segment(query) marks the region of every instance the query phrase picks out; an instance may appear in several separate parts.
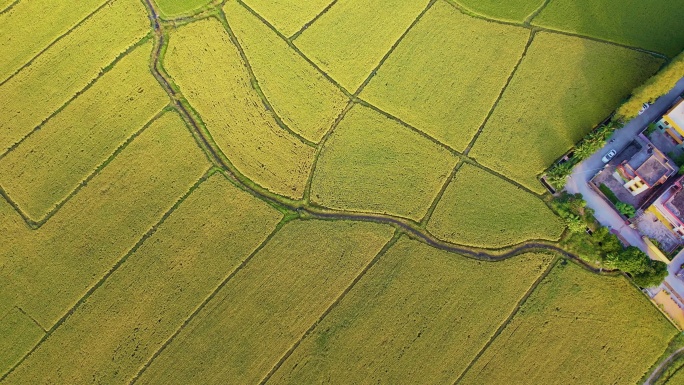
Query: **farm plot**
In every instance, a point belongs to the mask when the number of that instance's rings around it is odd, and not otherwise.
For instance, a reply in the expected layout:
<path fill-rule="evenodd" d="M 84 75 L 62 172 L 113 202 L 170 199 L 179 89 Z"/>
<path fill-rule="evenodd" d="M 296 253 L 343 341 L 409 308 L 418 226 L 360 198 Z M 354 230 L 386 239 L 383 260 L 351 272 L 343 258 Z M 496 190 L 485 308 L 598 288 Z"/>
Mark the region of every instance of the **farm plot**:
<path fill-rule="evenodd" d="M 547 267 L 551 259 L 549 255 L 524 254 L 502 262 L 490 263 L 463 258 L 404 237 L 393 246 L 341 302 L 303 341 L 272 377 L 268 384 L 298 384 L 331 383 L 342 384 L 399 383 L 451 384 L 489 339 L 533 283 Z"/>
<path fill-rule="evenodd" d="M 224 384 L 228 383 L 245 384 L 258 383 L 294 343 L 298 341 L 382 248 L 392 235 L 392 227 L 368 223 L 316 221 L 296 221 L 284 227 L 216 295 L 152 363 L 139 379 L 139 384 Z"/>
<path fill-rule="evenodd" d="M 428 4 L 429 0 L 340 0 L 295 40 L 295 44 L 334 79 L 351 92 L 356 91 L 385 55 Z"/>
<path fill-rule="evenodd" d="M 35 220 L 41 219 L 58 203 L 65 199 L 74 189 L 132 135 L 142 127 L 169 103 L 169 99 L 150 72 L 148 65 L 152 44 L 146 43 L 125 57 L 109 72 L 104 75 L 88 90 L 69 104 L 64 110 L 55 116 L 13 150 L 0 160 L 0 184 L 19 207 L 30 217 Z"/>
<path fill-rule="evenodd" d="M 505 1 L 495 0 L 450 0 L 460 5 L 468 11 L 487 17 L 506 21 L 517 22 L 522 22 L 544 3 L 544 0 L 509 0 Z"/>
<path fill-rule="evenodd" d="M 230 25 L 245 53 L 262 90 L 272 106 L 289 128 L 311 141 L 319 142 L 349 101 L 344 94 L 266 25 L 235 1 L 228 1 L 224 7 L 225 13 Z"/>
<path fill-rule="evenodd" d="M 677 331 L 650 302 L 623 277 L 604 277 L 593 274 L 576 265 L 561 263 L 546 277 L 512 320 L 492 344 L 474 364 L 463 379 L 462 384 L 509 384 L 514 383 L 537 384 L 562 383 L 585 384 L 617 384 L 636 383 L 663 352 Z"/>
<path fill-rule="evenodd" d="M 73 384 L 100 383 L 105 384 L 128 383 L 137 372 L 192 313 L 247 256 L 272 232 L 282 215 L 267 204 L 236 188 L 220 175 L 215 175 L 196 189 L 145 243 L 54 332 L 21 366 L 6 379 L 6 384 L 49 383 Z"/>
<path fill-rule="evenodd" d="M 459 151 L 463 151 L 470 142 L 495 102 L 506 81 L 523 52 L 530 33 L 526 29 L 493 23 L 466 16 L 445 2 L 437 2 L 421 19 L 402 41 L 363 91 L 361 97 L 423 131 L 429 135 Z"/>
<path fill-rule="evenodd" d="M 295 0 L 243 0 L 251 8 L 252 8 L 284 35 L 289 36 L 293 35 L 301 29 L 304 25 L 312 20 L 326 8 L 334 0 L 308 0 L 303 2 Z"/>
<path fill-rule="evenodd" d="M 545 191 L 536 178 L 539 174 L 607 116 L 631 90 L 655 72 L 663 61 L 647 54 L 585 39 L 541 32 L 535 37 L 527 53 L 469 155 L 485 165 L 540 193 Z"/>
<path fill-rule="evenodd" d="M 205 6 L 212 2 L 214 0 L 153 0 L 158 6 L 160 13 L 163 17 L 169 18 L 180 15 L 189 13 Z"/>
<path fill-rule="evenodd" d="M 438 238 L 456 243 L 479 247 L 496 248 L 515 244 L 532 239 L 558 240 L 565 227 L 560 220 L 540 199 L 492 174 L 474 166 L 463 164 L 445 191 L 428 224 L 428 230 Z"/>
<path fill-rule="evenodd" d="M 124 51 L 142 39 L 149 31 L 149 21 L 142 3 L 138 0 L 115 0 L 111 5 L 104 8 L 42 54 L 32 64 L 22 70 L 0 87 L 0 132 L 0 153 L 2 153 L 30 132 L 91 82 Z M 42 12 L 51 7 L 47 6 Z"/>
<path fill-rule="evenodd" d="M 327 207 L 357 211 L 384 213 L 407 217 L 419 221 L 425 214 L 457 162 L 457 158 L 447 150 L 413 131 L 367 107 L 355 105 L 346 115 L 327 141 L 319 156 L 312 182 L 311 201 Z"/>
<path fill-rule="evenodd" d="M 38 230 L 9 237 L 15 240 L 0 272 L 0 292 L 13 296 L 19 306 L 48 329 L 141 238 L 207 170 L 210 164 L 177 114 L 169 113 L 156 121 L 127 147 L 83 189 Z"/>
<path fill-rule="evenodd" d="M 2 82 L 37 55 L 47 46 L 71 29 L 108 0 L 84 0 L 76 2 L 56 2 L 52 0 L 29 0 L 18 2 L 10 11 L 0 14 L 0 36 L 6 37 L 0 40 L 0 82 Z M 14 0 L 1 0 L 0 5 L 0 11 L 6 8 Z"/>
<path fill-rule="evenodd" d="M 165 66 L 193 107 L 198 112 L 218 146 L 237 169 L 256 183 L 275 193 L 296 199 L 301 198 L 312 166 L 315 150 L 297 139 L 278 125 L 251 85 L 249 76 L 236 48 L 231 42 L 221 23 L 214 19 L 205 19 L 180 28 L 172 33 L 165 59 Z"/>
<path fill-rule="evenodd" d="M 680 1 L 655 1 L 645 2 L 637 0 L 554 0 L 534 19 L 533 24 L 540 26 L 589 36 L 662 53 L 672 57 L 684 49 L 684 9 Z"/>
<path fill-rule="evenodd" d="M 44 331 L 25 314 L 15 307 L 4 314 L 0 315 L 0 377 L 4 374 L 14 365 L 43 337 Z"/>

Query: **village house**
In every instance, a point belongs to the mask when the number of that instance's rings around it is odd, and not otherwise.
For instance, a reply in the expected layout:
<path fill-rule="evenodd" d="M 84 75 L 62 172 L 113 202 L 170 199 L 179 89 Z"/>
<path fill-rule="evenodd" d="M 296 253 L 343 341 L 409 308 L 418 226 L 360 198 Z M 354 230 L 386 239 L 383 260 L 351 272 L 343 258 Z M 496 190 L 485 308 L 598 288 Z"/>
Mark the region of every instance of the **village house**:
<path fill-rule="evenodd" d="M 633 196 L 639 195 L 645 191 L 663 183 L 671 176 L 675 174 L 677 170 L 673 162 L 652 144 L 646 140 L 645 145 L 635 154 L 629 159 L 616 166 L 616 171 L 618 177 L 623 180 L 623 187 L 627 189 Z"/>
<path fill-rule="evenodd" d="M 680 99 L 678 103 L 677 103 L 657 122 L 657 126 L 670 136 L 680 145 L 684 143 L 684 100 Z"/>

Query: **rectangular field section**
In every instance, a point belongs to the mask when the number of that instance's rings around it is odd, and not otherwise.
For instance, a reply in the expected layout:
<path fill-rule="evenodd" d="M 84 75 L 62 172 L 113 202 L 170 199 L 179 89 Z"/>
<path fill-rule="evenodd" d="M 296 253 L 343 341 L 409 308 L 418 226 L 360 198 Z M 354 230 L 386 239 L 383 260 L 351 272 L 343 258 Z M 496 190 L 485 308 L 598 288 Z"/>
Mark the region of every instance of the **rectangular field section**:
<path fill-rule="evenodd" d="M 150 23 L 142 2 L 138 0 L 116 0 L 82 24 L 71 33 L 53 45 L 32 63 L 0 86 L 0 154 L 15 144 L 90 83 L 121 54 L 150 32 Z M 40 12 L 49 12 L 48 6 Z M 29 26 L 34 24 L 30 21 L 25 21 Z"/>
<path fill-rule="evenodd" d="M 47 329 L 51 327 L 121 258 L 135 245 L 138 241 L 196 182 L 209 168 L 209 162 L 178 115 L 174 113 L 167 113 L 148 128 L 38 230 L 22 233 L 9 245 L 11 258 L 7 259 L 0 270 L 0 293 L 11 296 L 21 308 L 31 315 Z"/>
<path fill-rule="evenodd" d="M 46 383 L 75 385 L 95 382 L 105 384 L 128 383 L 137 372 L 192 313 L 249 254 L 272 232 L 282 215 L 270 206 L 233 186 L 222 175 L 216 174 L 197 188 L 141 247 L 133 254 L 20 366 L 7 379 L 6 384 L 30 384 Z"/>
<path fill-rule="evenodd" d="M 315 384 L 319 383 L 342 384 L 451 384 L 458 376 L 499 327 L 533 283 L 546 269 L 552 256 L 537 254 L 523 254 L 501 262 L 483 262 L 448 253 L 404 237 L 399 240 L 359 282 L 340 304 L 323 319 L 275 373 L 268 384 Z"/>
<path fill-rule="evenodd" d="M 503 331 L 474 364 L 463 379 L 462 384 L 569 384 L 621 384 L 636 383 L 661 355 L 677 331 L 637 288 L 632 285 L 623 277 L 607 277 L 594 274 L 572 263 L 560 262 L 542 282 Z"/>
<path fill-rule="evenodd" d="M 64 109 L 0 160 L 0 184 L 19 207 L 33 220 L 40 220 L 69 195 L 85 179 L 133 135 L 144 126 L 169 103 L 169 98 L 152 75 L 148 65 L 153 44 L 149 42 L 137 48 L 125 57 L 110 71 L 97 80 L 93 86 L 74 100 Z"/>
<path fill-rule="evenodd" d="M 279 360 L 321 316 L 369 263 L 392 236 L 392 228 L 375 224 L 337 221 L 296 221 L 285 226 L 233 277 L 152 363 L 136 383 L 143 384 L 255 384 L 264 378 Z"/>
<path fill-rule="evenodd" d="M 329 5 L 335 0 L 308 0 L 304 1 L 298 0 L 245 0 L 244 2 L 258 13 L 284 35 L 289 36 L 294 34 L 307 23 L 311 21 Z"/>

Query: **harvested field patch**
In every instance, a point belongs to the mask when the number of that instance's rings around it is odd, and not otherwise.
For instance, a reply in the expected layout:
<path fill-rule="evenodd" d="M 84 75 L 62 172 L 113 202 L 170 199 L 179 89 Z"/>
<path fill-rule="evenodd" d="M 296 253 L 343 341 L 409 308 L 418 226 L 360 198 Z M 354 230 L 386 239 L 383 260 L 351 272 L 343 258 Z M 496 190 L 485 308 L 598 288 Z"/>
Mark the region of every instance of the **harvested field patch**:
<path fill-rule="evenodd" d="M 146 43 L 122 59 L 113 70 L 107 73 L 88 90 L 50 120 L 20 145 L 0 160 L 0 183 L 7 193 L 28 216 L 35 220 L 41 219 L 57 204 L 64 199 L 89 175 L 121 145 L 169 103 L 169 99 L 150 72 L 148 63 L 153 44 Z"/>
<path fill-rule="evenodd" d="M 0 87 L 0 132 L 0 153 L 4 152 L 31 131 L 97 77 L 104 67 L 109 65 L 121 54 L 149 33 L 149 23 L 144 6 L 139 0 L 115 0 L 112 4 L 104 8 L 50 48 L 29 66 L 25 68 Z"/>
<path fill-rule="evenodd" d="M 290 0 L 244 0 L 245 3 L 252 8 L 284 35 L 289 36 L 294 34 L 307 23 L 312 20 L 328 6 L 334 0 L 308 0 L 304 1 Z"/>
<path fill-rule="evenodd" d="M 537 384 L 562 383 L 585 384 L 616 384 L 637 383 L 642 376 L 661 355 L 677 331 L 642 294 L 623 277 L 607 277 L 595 275 L 572 263 L 565 264 L 559 263 L 541 283 L 504 330 L 476 362 L 463 379 L 462 384 L 510 384 L 514 383 Z"/>
<path fill-rule="evenodd" d="M 298 54 L 280 37 L 247 10 L 235 1 L 228 1 L 224 7 L 225 13 L 230 25 L 245 53 L 262 90 L 272 106 L 289 128 L 311 141 L 319 142 L 349 101 L 346 96 L 307 61 Z"/>
<path fill-rule="evenodd" d="M 128 383 L 141 367 L 182 324 L 205 298 L 272 232 L 282 215 L 270 206 L 233 186 L 223 176 L 215 175 L 198 187 L 161 226 L 112 276 L 14 372 L 6 380 L 6 384 L 47 383 L 63 384 L 100 383 L 105 384 Z"/>
<path fill-rule="evenodd" d="M 154 123 L 128 146 L 83 189 L 38 230 L 9 236 L 15 240 L 9 247 L 9 252 L 0 272 L 0 292 L 12 297 L 17 304 L 48 330 L 96 282 L 142 237 L 209 168 L 209 162 L 178 115 L 174 113 L 168 113 Z"/>
<path fill-rule="evenodd" d="M 536 177 L 545 169 L 606 117 L 633 88 L 645 80 L 657 70 L 662 61 L 647 54 L 585 39 L 548 33 L 538 32 L 527 53 L 470 153 L 480 163 L 497 171 L 540 193 L 546 191 Z"/>
<path fill-rule="evenodd" d="M 325 383 L 348 384 L 372 383 L 451 384 L 489 339 L 533 283 L 545 270 L 552 258 L 548 255 L 524 254 L 502 262 L 490 263 L 464 258 L 403 237 L 395 244 L 341 302 L 305 339 L 274 375 L 268 384 L 302 384 Z M 483 300 L 482 293 L 486 293 L 487 299 Z"/>
<path fill-rule="evenodd" d="M 548 5 L 532 23 L 536 25 L 598 38 L 662 53 L 672 57 L 681 52 L 684 48 L 684 9 L 682 2 L 678 1 L 651 1 L 647 2 L 636 0 L 552 0 Z"/>
<path fill-rule="evenodd" d="M 193 107 L 202 118 L 217 145 L 237 169 L 256 183 L 275 193 L 296 199 L 302 198 L 316 149 L 304 144 L 277 125 L 275 120 L 251 85 L 249 75 L 242 62 L 237 49 L 231 42 L 221 23 L 214 19 L 205 19 L 180 28 L 172 33 L 165 60 L 165 66 Z"/>
<path fill-rule="evenodd" d="M 450 0 L 460 5 L 468 11 L 487 17 L 506 21 L 517 22 L 522 22 L 543 4 L 545 0 L 508 0 L 504 1 L 498 0 Z"/>
<path fill-rule="evenodd" d="M 228 383 L 251 384 L 258 383 L 278 361 L 281 357 L 310 327 L 375 256 L 392 236 L 392 227 L 368 223 L 316 221 L 295 221 L 284 227 L 216 295 L 153 362 L 140 378 L 139 384 L 224 384 Z"/>
<path fill-rule="evenodd" d="M 340 0 L 295 40 L 295 44 L 326 72 L 352 93 L 359 87 L 384 56 L 428 4 L 429 0 Z"/>
<path fill-rule="evenodd" d="M 6 79 L 37 55 L 42 50 L 76 25 L 108 0 L 80 0 L 76 2 L 47 0 L 25 0 L 18 3 L 9 11 L 0 15 L 0 36 L 4 37 L 0 42 L 0 82 Z M 0 4 L 1 11 L 11 4 L 14 0 L 2 0 Z"/>
<path fill-rule="evenodd" d="M 168 18 L 184 14 L 186 14 L 205 6 L 212 2 L 212 0 L 153 0 L 157 5 L 162 16 Z"/>
<path fill-rule="evenodd" d="M 356 105 L 346 115 L 329 138 L 321 152 L 312 181 L 311 201 L 327 207 L 357 211 L 384 213 L 407 217 L 419 221 L 425 214 L 457 162 L 457 158 L 447 150 L 413 131 L 367 107 Z"/>
<path fill-rule="evenodd" d="M 15 307 L 0 316 L 0 377 L 4 374 L 24 356 L 44 335 L 44 331 L 37 325 L 25 314 Z"/>
<path fill-rule="evenodd" d="M 437 2 L 414 27 L 389 57 L 362 93 L 361 97 L 457 150 L 463 151 L 470 142 L 487 115 L 524 50 L 530 32 L 526 29 L 493 23 L 466 16 L 445 2 Z"/>
<path fill-rule="evenodd" d="M 428 230 L 438 238 L 456 243 L 479 247 L 496 248 L 517 244 L 527 240 L 536 239 L 558 240 L 564 228 L 563 223 L 539 198 L 500 178 L 474 166 L 465 163 L 459 170 L 445 191 L 428 224 Z"/>

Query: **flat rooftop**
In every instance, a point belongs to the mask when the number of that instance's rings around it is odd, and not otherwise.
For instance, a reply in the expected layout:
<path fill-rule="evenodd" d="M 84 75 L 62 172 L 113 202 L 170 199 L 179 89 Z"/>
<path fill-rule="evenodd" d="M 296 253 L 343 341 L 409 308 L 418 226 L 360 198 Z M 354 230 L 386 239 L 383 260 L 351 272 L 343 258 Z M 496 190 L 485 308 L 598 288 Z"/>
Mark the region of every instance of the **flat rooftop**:
<path fill-rule="evenodd" d="M 670 174 L 673 170 L 673 168 L 666 166 L 656 155 L 651 155 L 635 170 L 636 174 L 646 183 L 650 186 L 653 186 L 663 177 Z"/>
<path fill-rule="evenodd" d="M 682 129 L 684 129 L 684 100 L 680 100 L 678 104 L 665 115 L 668 117 L 677 125 Z"/>

